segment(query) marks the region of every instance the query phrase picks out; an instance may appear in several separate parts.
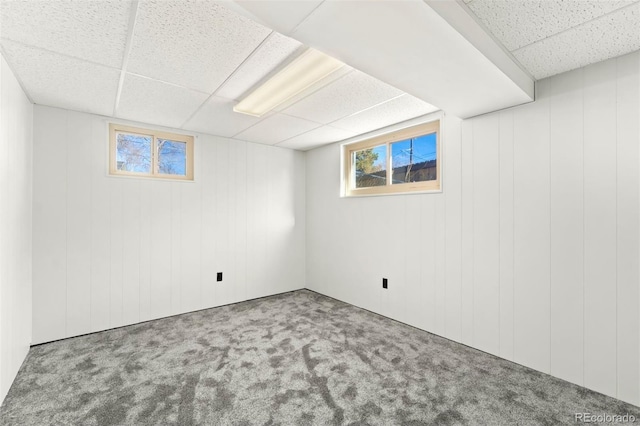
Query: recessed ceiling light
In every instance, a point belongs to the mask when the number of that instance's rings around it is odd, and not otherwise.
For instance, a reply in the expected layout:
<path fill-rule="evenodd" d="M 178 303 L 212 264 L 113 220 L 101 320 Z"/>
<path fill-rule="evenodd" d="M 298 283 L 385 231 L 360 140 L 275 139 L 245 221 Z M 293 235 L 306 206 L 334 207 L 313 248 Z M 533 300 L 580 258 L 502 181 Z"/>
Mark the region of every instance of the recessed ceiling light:
<path fill-rule="evenodd" d="M 310 48 L 284 68 L 251 93 L 236 105 L 233 109 L 236 112 L 259 117 L 270 111 L 281 104 L 314 85 L 342 67 L 343 63 L 314 49 Z"/>

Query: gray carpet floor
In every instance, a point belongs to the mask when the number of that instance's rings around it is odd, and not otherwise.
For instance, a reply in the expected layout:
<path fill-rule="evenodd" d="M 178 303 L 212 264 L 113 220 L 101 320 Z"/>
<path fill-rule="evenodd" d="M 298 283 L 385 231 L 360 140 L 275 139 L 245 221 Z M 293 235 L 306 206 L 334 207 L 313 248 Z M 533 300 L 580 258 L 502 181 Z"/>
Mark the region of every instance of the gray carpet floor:
<path fill-rule="evenodd" d="M 1 425 L 339 425 L 343 424 L 402 425 L 548 425 L 575 424 L 574 413 L 631 414 L 640 420 L 640 408 L 577 386 L 307 290 L 293 292 L 177 316 L 37 346 L 31 349 L 0 411 Z"/>

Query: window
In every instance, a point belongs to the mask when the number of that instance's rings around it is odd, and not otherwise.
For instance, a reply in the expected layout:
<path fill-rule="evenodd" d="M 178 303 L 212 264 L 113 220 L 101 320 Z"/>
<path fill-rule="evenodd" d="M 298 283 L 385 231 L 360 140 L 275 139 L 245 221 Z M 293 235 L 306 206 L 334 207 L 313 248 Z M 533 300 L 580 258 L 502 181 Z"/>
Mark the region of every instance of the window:
<path fill-rule="evenodd" d="M 350 196 L 432 191 L 440 191 L 439 136 L 439 120 L 401 130 L 356 143 L 343 146 L 344 162 L 345 166 L 344 173 L 345 195 Z"/>
<path fill-rule="evenodd" d="M 114 175 L 137 176 L 174 179 L 193 180 L 193 137 L 150 130 L 123 126 L 116 124 L 110 124 L 110 174 Z"/>

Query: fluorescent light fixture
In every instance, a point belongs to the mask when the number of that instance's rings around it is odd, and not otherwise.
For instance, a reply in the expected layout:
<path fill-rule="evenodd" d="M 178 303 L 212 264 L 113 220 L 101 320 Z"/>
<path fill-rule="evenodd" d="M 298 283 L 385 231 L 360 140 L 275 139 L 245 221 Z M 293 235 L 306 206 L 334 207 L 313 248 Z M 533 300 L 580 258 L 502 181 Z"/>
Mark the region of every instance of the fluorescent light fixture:
<path fill-rule="evenodd" d="M 259 117 L 307 89 L 342 67 L 343 63 L 314 49 L 310 48 L 302 54 L 246 97 L 232 109 L 236 112 Z"/>

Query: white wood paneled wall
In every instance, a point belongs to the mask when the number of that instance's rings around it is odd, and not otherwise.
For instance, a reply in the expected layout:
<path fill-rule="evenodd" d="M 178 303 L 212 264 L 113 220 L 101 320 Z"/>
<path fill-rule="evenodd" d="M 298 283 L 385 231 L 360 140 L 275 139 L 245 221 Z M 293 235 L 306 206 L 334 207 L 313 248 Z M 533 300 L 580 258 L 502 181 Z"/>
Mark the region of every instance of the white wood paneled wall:
<path fill-rule="evenodd" d="M 1 57 L 0 72 L 0 403 L 3 401 L 28 351 L 31 340 L 31 315 L 32 209 L 32 146 L 33 106 L 25 95 L 5 60 Z"/>
<path fill-rule="evenodd" d="M 337 144 L 307 152 L 307 287 L 323 293 L 634 404 L 640 404 L 640 273 L 639 268 L 640 128 L 640 52 L 628 55 L 537 82 L 537 102 L 463 121 L 446 116 L 444 128 L 444 193 L 437 194 L 340 199 L 339 194 L 339 148 Z M 381 277 L 389 278 L 389 290 L 381 289 Z"/>
<path fill-rule="evenodd" d="M 195 182 L 168 181 L 107 176 L 108 136 L 108 118 L 54 108 L 36 106 L 34 121 L 34 188 L 33 343 L 39 343 L 297 289 L 304 287 L 305 237 L 304 153 L 208 135 L 198 135 L 195 144 Z M 216 282 L 217 271 L 225 273 L 223 283 Z"/>

